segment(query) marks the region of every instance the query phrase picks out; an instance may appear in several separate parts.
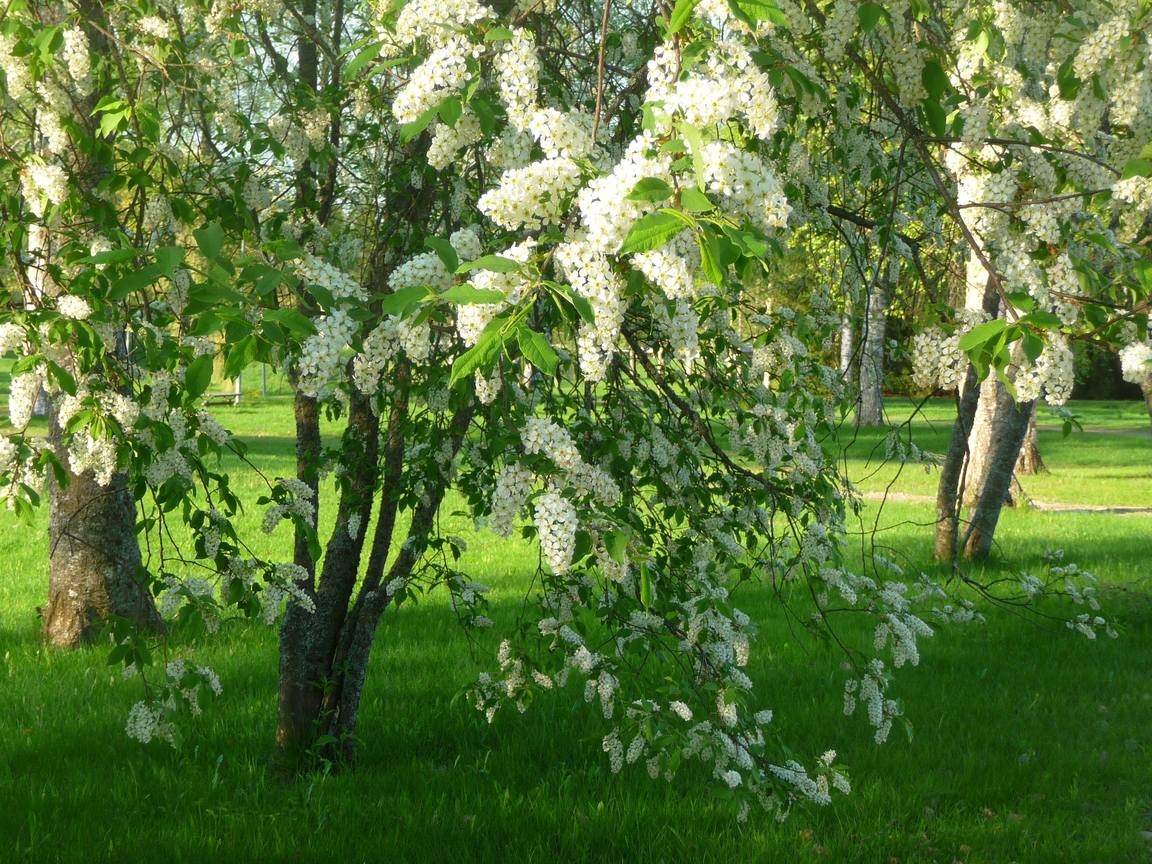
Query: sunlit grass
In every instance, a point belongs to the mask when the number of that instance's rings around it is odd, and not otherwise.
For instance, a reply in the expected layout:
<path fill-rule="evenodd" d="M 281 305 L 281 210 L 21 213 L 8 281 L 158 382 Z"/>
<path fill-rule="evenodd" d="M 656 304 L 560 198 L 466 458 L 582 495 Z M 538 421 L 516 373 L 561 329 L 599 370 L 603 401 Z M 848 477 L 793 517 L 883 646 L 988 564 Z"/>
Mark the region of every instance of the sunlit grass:
<path fill-rule="evenodd" d="M 0 516 L 0 720 L 0 861 L 802 861 L 1127 862 L 1147 860 L 1152 799 L 1152 602 L 1149 598 L 1152 517 L 1024 511 L 1005 513 L 989 575 L 1041 567 L 1044 550 L 1059 547 L 1102 580 L 1105 612 L 1118 623 L 1121 639 L 1086 642 L 1055 621 L 988 608 L 988 624 L 946 628 L 923 645 L 921 665 L 896 680 L 913 730 L 877 747 L 865 722 L 841 716 L 841 657 L 790 626 L 765 588 L 745 588 L 739 602 L 761 627 L 751 671 L 784 739 L 805 761 L 832 747 L 850 768 L 855 792 L 829 809 L 799 809 L 785 824 L 754 820 L 742 827 L 708 784 L 651 782 L 641 770 L 612 777 L 598 745 L 605 728 L 574 687 L 539 701 L 524 715 L 500 714 L 491 727 L 457 694 L 480 671 L 490 667 L 501 626 L 513 620 L 536 556 L 530 547 L 453 526 L 471 541 L 466 564 L 492 591 L 495 631 L 470 644 L 438 593 L 384 616 L 361 713 L 362 758 L 357 770 L 283 785 L 268 777 L 276 688 L 276 634 L 257 625 L 232 627 L 202 652 L 224 680 L 225 693 L 188 732 L 184 747 L 137 746 L 122 734 L 127 709 L 140 695 L 138 682 L 121 681 L 98 648 L 69 653 L 46 650 L 39 642 L 36 609 L 47 593 L 44 517 L 30 527 Z M 1073 503 L 1152 505 L 1152 442 L 1135 436 L 1042 433 L 1041 446 L 1052 473 L 1025 483 L 1036 497 Z M 922 504 L 869 502 L 854 530 L 883 529 L 874 541 L 912 574 L 929 567 L 931 508 Z M 290 411 L 283 400 L 217 409 L 221 419 L 250 441 L 252 458 L 271 476 L 292 471 Z M 867 453 L 881 436 L 866 429 L 848 452 L 848 468 L 866 490 L 883 489 L 894 469 L 865 481 Z M 258 531 L 260 512 L 249 512 L 240 524 L 266 554 L 287 554 L 287 532 L 268 539 Z M 908 465 L 892 487 L 901 493 L 931 494 L 934 478 Z M 916 442 L 938 453 L 946 443 L 947 423 L 915 425 Z M 259 488 L 251 473 L 236 478 L 245 489 Z"/>

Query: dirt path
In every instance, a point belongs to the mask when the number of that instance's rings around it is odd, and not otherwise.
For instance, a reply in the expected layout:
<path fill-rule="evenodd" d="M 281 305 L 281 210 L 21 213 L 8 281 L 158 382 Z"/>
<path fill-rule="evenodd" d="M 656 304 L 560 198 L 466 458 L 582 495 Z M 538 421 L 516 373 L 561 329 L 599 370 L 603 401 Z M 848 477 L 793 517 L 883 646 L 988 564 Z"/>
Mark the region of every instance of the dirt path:
<path fill-rule="evenodd" d="M 1147 438 L 1152 437 L 1152 427 L 1132 428 L 1120 428 L 1096 426 L 1084 426 L 1082 432 L 1087 433 L 1126 437 Z M 1040 424 L 1037 427 L 1038 431 L 1049 432 L 1063 432 L 1063 426 Z M 1078 430 L 1074 430 L 1073 435 Z"/>
<path fill-rule="evenodd" d="M 1059 502 L 1046 502 L 1033 499 L 1030 503 L 1031 508 L 1039 511 L 1075 513 L 1111 513 L 1123 515 L 1152 515 L 1152 507 L 1145 507 L 1079 504 Z M 885 493 L 879 492 L 867 492 L 862 496 L 867 500 L 925 504 L 935 504 L 935 496 L 896 492 Z"/>

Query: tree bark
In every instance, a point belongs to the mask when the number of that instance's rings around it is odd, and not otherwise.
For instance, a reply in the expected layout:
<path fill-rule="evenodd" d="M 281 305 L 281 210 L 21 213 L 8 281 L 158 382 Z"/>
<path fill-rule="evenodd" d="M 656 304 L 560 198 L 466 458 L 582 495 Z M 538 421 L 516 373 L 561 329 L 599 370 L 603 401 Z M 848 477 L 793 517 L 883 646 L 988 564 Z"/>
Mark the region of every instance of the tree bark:
<path fill-rule="evenodd" d="M 976 369 L 968 363 L 964 380 L 957 396 L 957 416 L 954 422 L 949 448 L 942 463 L 936 501 L 937 517 L 934 547 L 934 556 L 937 560 L 955 562 L 958 548 L 962 490 L 968 485 L 968 457 L 969 441 L 975 422 L 981 390 Z M 999 307 L 999 297 L 993 277 L 987 276 L 982 294 L 977 296 L 974 291 L 968 299 L 969 305 L 982 309 L 987 315 L 995 315 Z"/>
<path fill-rule="evenodd" d="M 850 297 L 846 297 L 841 317 L 840 355 L 839 368 L 844 381 L 852 380 L 851 372 L 853 364 L 853 357 L 855 349 L 855 330 L 853 316 L 854 303 Z"/>
<path fill-rule="evenodd" d="M 1015 475 L 1033 475 L 1047 471 L 1039 449 L 1037 427 L 1037 407 L 1034 402 L 1025 435 L 1015 469 Z"/>
<path fill-rule="evenodd" d="M 869 291 L 866 305 L 859 371 L 859 392 L 856 416 L 857 425 L 875 426 L 883 424 L 884 351 L 886 330 L 886 316 L 888 301 L 887 290 L 877 281 Z"/>
<path fill-rule="evenodd" d="M 71 472 L 54 406 L 50 411 L 49 440 L 68 470 L 66 484 L 61 484 L 49 473 L 49 541 L 50 545 L 49 600 L 44 612 L 43 637 L 56 647 L 75 647 L 98 636 L 105 620 L 113 616 L 124 618 L 145 629 L 155 631 L 163 626 L 146 585 L 142 581 L 143 567 L 135 530 L 137 509 L 123 473 L 114 474 L 109 486 L 100 487 L 91 472 L 80 474 Z"/>
<path fill-rule="evenodd" d="M 49 471 L 49 599 L 43 615 L 44 638 L 56 647 L 75 647 L 96 637 L 108 617 L 122 617 L 147 630 L 158 631 L 164 627 L 143 577 L 144 572 L 136 532 L 136 505 L 125 474 L 116 472 L 107 487 L 100 486 L 91 472 L 77 474 L 71 468 L 53 400 L 48 398 L 49 442 L 65 468 L 65 483 L 58 483 Z M 107 22 L 100 0 L 82 0 L 77 6 L 84 20 L 84 29 L 95 56 L 110 53 Z M 87 155 L 80 155 L 72 173 L 82 191 L 91 196 L 109 168 Z M 95 89 L 84 101 L 77 116 L 78 122 L 91 124 L 99 94 Z M 120 356 L 127 356 L 126 344 L 121 333 L 117 349 Z M 32 279 L 33 290 L 42 290 L 40 279 Z M 46 259 L 51 250 L 42 250 Z"/>
<path fill-rule="evenodd" d="M 1152 381 L 1148 381 L 1141 385 L 1149 417 L 1150 423 L 1152 423 Z"/>
<path fill-rule="evenodd" d="M 979 386 L 979 400 L 968 442 L 968 464 L 962 498 L 965 507 L 974 507 L 982 496 L 990 467 L 1003 443 L 1007 424 L 1011 422 L 1008 416 L 1014 412 L 1015 403 L 1004 385 L 995 374 L 990 374 Z"/>
<path fill-rule="evenodd" d="M 1033 402 L 1014 404 L 1000 414 L 997 431 L 1000 438 L 988 462 L 983 488 L 971 515 L 964 543 L 964 556 L 970 560 L 983 560 L 990 553 L 998 520 L 1011 488 L 1014 468 L 1027 432 L 1029 420 L 1035 406 Z"/>

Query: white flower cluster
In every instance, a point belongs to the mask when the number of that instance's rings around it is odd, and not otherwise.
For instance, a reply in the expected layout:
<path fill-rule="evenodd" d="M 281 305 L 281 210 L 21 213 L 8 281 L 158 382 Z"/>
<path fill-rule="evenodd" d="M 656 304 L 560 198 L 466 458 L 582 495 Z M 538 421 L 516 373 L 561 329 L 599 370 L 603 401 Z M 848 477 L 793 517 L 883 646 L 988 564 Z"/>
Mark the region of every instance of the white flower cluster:
<path fill-rule="evenodd" d="M 511 127 L 519 131 L 528 131 L 537 103 L 539 64 L 534 39 L 525 29 L 517 28 L 513 31 L 513 38 L 507 41 L 495 61 L 500 97 L 505 106 Z"/>
<path fill-rule="evenodd" d="M 894 700 L 885 698 L 884 694 L 889 682 L 889 676 L 881 660 L 873 658 L 861 679 L 850 679 L 845 683 L 844 694 L 844 714 L 850 716 L 855 712 L 858 702 L 863 702 L 870 724 L 875 728 L 875 741 L 879 744 L 886 741 L 891 729 L 893 719 L 901 714 L 899 704 Z"/>
<path fill-rule="evenodd" d="M 272 504 L 265 513 L 262 525 L 263 532 L 270 535 L 283 520 L 297 515 L 310 524 L 315 518 L 314 491 L 305 483 L 295 478 L 277 478 L 276 484 L 287 494 L 282 494 L 283 502 Z"/>
<path fill-rule="evenodd" d="M 87 94 L 91 87 L 91 65 L 87 37 L 83 30 L 77 27 L 70 27 L 64 31 L 61 57 L 65 63 L 70 77 L 78 92 L 82 94 Z"/>
<path fill-rule="evenodd" d="M 39 158 L 33 157 L 28 160 L 20 176 L 23 194 L 33 214 L 38 217 L 43 216 L 47 205 L 61 205 L 68 195 L 67 183 L 68 179 L 64 170 L 58 165 L 47 163 Z"/>
<path fill-rule="evenodd" d="M 502 537 L 510 537 L 515 527 L 515 521 L 529 494 L 535 481 L 534 473 L 522 465 L 515 463 L 504 465 L 497 474 L 491 499 L 491 514 L 488 525 L 493 532 Z"/>
<path fill-rule="evenodd" d="M 1066 338 L 1059 334 L 1052 334 L 1034 365 L 1021 366 L 1014 381 L 1018 401 L 1026 402 L 1043 397 L 1047 404 L 1058 407 L 1064 405 L 1070 397 L 1074 382 L 1074 356 Z"/>
<path fill-rule="evenodd" d="M 86 320 L 92 315 L 92 307 L 86 299 L 75 295 L 65 294 L 56 297 L 57 310 L 62 316 L 75 320 Z"/>
<path fill-rule="evenodd" d="M 575 546 L 575 537 L 578 526 L 578 516 L 572 503 L 555 489 L 549 489 L 536 499 L 534 508 L 535 524 L 538 532 L 541 549 L 545 559 L 555 574 L 560 575 L 568 571 Z"/>
<path fill-rule="evenodd" d="M 43 374 L 40 369 L 18 375 L 12 378 L 9 385 L 9 421 L 12 426 L 18 429 L 23 429 L 31 421 L 35 408 L 36 402 L 44 385 Z"/>
<path fill-rule="evenodd" d="M 320 259 L 310 254 L 295 264 L 297 275 L 306 283 L 326 289 L 337 301 L 366 301 L 366 293 L 358 282 L 348 274 Z"/>
<path fill-rule="evenodd" d="M 963 378 L 966 358 L 958 345 L 962 332 L 949 333 L 937 327 L 931 327 L 914 336 L 912 353 L 913 379 L 916 386 L 924 391 L 951 390 L 959 386 Z"/>
<path fill-rule="evenodd" d="M 606 256 L 588 243 L 576 241 L 564 243 L 556 247 L 555 260 L 574 291 L 589 301 L 594 313 L 594 325 L 582 323 L 577 339 L 580 367 L 584 377 L 593 382 L 602 380 L 607 372 L 609 363 L 615 354 L 625 308 L 622 296 L 624 283 Z"/>
<path fill-rule="evenodd" d="M 300 391 L 308 395 L 320 396 L 323 390 L 333 382 L 341 379 L 343 371 L 343 352 L 348 346 L 355 332 L 356 322 L 343 309 L 336 309 L 316 320 L 316 332 L 305 339 L 301 346 L 301 353 L 297 363 Z"/>
<path fill-rule="evenodd" d="M 398 41 L 406 47 L 422 40 L 434 46 L 450 41 L 454 34 L 493 16 L 492 10 L 476 0 L 412 0 L 403 6 L 396 20 L 395 33 Z"/>
<path fill-rule="evenodd" d="M 481 140 L 483 134 L 479 119 L 472 112 L 464 112 L 452 126 L 438 122 L 433 128 L 427 155 L 429 165 L 436 170 L 441 171 L 451 166 L 457 157 L 459 151 Z"/>
<path fill-rule="evenodd" d="M 772 233 L 773 229 L 786 227 L 791 208 L 775 173 L 765 161 L 756 155 L 724 141 L 712 141 L 704 145 L 702 156 L 704 167 L 704 181 L 706 190 L 722 196 L 720 206 L 728 212 L 745 215 L 755 225 L 766 233 Z"/>
<path fill-rule="evenodd" d="M 414 122 L 427 112 L 436 108 L 447 98 L 465 85 L 468 75 L 467 60 L 476 54 L 477 50 L 465 36 L 451 36 L 443 45 L 435 48 L 413 73 L 397 95 L 392 105 L 393 114 L 400 123 Z"/>
<path fill-rule="evenodd" d="M 1122 376 L 1126 381 L 1143 386 L 1152 386 L 1152 345 L 1146 342 L 1134 342 L 1121 349 L 1120 354 Z"/>
<path fill-rule="evenodd" d="M 569 199 L 580 183 L 581 173 L 579 165 L 571 159 L 560 157 L 532 163 L 525 167 L 505 171 L 498 185 L 488 191 L 479 199 L 478 208 L 500 226 L 510 230 L 520 228 L 536 230 L 546 225 L 557 224 L 566 210 Z"/>

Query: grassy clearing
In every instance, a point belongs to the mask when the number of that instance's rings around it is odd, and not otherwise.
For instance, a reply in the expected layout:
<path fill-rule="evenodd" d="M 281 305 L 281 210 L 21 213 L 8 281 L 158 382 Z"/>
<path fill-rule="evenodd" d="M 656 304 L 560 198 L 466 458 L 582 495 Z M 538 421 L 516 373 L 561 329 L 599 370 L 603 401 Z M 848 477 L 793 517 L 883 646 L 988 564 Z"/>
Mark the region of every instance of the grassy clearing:
<path fill-rule="evenodd" d="M 922 663 L 897 681 L 914 731 L 877 747 L 864 722 L 840 716 L 840 658 L 790 629 L 767 594 L 747 590 L 740 603 L 762 627 L 752 672 L 766 705 L 776 709 L 780 732 L 805 760 L 833 747 L 852 770 L 855 792 L 829 809 L 800 809 L 788 822 L 738 824 L 706 785 L 653 783 L 640 771 L 612 777 L 597 745 L 605 729 L 572 688 L 488 725 L 455 694 L 491 661 L 501 623 L 511 621 L 535 556 L 524 546 L 470 533 L 469 565 L 493 590 L 496 631 L 471 647 L 439 595 L 385 616 L 362 713 L 363 759 L 359 770 L 285 786 L 265 773 L 275 713 L 275 635 L 258 626 L 233 628 L 203 652 L 225 681 L 225 696 L 206 711 L 183 749 L 136 746 L 123 735 L 123 721 L 140 685 L 116 680 L 98 649 L 59 654 L 39 645 L 35 610 L 47 587 L 43 522 L 28 528 L 0 514 L 0 721 L 0 861 L 540 861 L 1133 862 L 1151 859 L 1141 831 L 1152 830 L 1152 583 L 1152 516 L 1007 512 L 999 540 L 1014 566 L 1037 569 L 1045 549 L 1059 547 L 1106 582 L 1105 607 L 1121 628 L 1121 639 L 1087 643 L 1058 624 L 990 609 L 987 625 L 943 630 L 924 645 Z M 1152 439 L 1098 433 L 1041 437 L 1051 474 L 1031 481 L 1043 500 L 1152 506 Z M 928 568 L 930 508 L 916 503 L 868 503 L 857 529 L 883 528 L 875 541 L 912 572 Z M 253 458 L 271 475 L 291 471 L 290 416 L 283 401 L 219 409 L 222 419 L 251 442 Z M 846 452 L 848 468 L 864 489 L 883 489 L 894 470 L 872 476 L 866 456 L 882 435 L 865 429 Z M 941 407 L 933 406 L 931 417 L 912 426 L 919 446 L 940 452 L 948 434 Z M 910 465 L 892 488 L 914 494 L 932 491 L 933 477 Z M 287 535 L 264 540 L 253 512 L 244 521 L 268 552 L 285 552 Z M 1134 411 L 1129 427 L 1148 421 Z"/>

